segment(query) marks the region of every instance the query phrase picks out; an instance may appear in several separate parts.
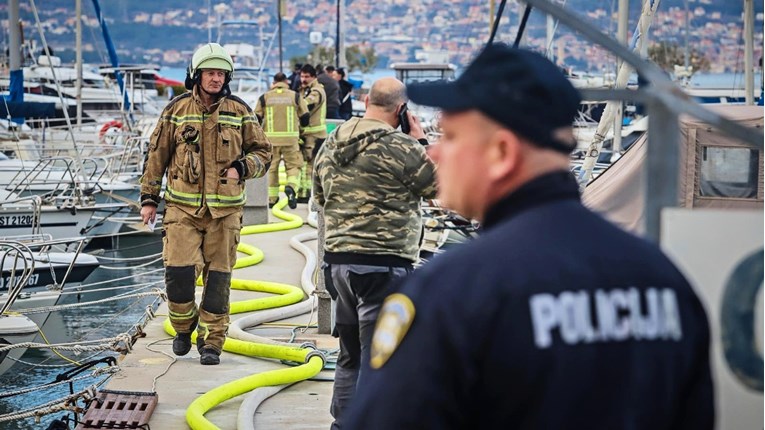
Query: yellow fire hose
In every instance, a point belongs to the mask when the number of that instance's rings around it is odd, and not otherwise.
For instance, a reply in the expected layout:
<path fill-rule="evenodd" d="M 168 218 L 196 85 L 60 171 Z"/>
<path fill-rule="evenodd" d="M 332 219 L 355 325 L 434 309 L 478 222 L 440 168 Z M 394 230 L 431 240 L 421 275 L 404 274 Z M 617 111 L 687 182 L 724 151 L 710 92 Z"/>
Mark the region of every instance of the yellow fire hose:
<path fill-rule="evenodd" d="M 236 380 L 215 388 L 194 400 L 186 411 L 186 420 L 191 429 L 219 429 L 214 424 L 205 418 L 204 414 L 222 402 L 260 387 L 288 384 L 311 378 L 318 374 L 324 366 L 324 356 L 318 351 L 305 347 L 294 347 L 248 342 L 227 337 L 223 346 L 224 351 L 255 357 L 285 360 L 301 363 L 299 366 L 260 373 Z M 231 288 L 243 290 L 271 293 L 277 295 L 263 298 L 232 302 L 230 306 L 230 313 L 235 314 L 285 306 L 299 302 L 305 297 L 301 289 L 290 285 L 272 282 L 237 279 L 232 279 Z M 298 228 L 304 223 L 299 216 L 282 211 L 288 201 L 282 198 L 273 208 L 273 214 L 286 222 L 246 226 L 241 229 L 241 235 L 279 231 Z M 234 268 L 247 267 L 258 263 L 264 259 L 263 252 L 256 247 L 240 243 L 237 250 L 248 255 L 237 260 Z M 176 334 L 168 318 L 164 323 L 164 330 L 172 336 Z M 192 342 L 196 342 L 196 332 L 192 332 Z M 196 280 L 198 286 L 202 285 L 201 278 Z"/>

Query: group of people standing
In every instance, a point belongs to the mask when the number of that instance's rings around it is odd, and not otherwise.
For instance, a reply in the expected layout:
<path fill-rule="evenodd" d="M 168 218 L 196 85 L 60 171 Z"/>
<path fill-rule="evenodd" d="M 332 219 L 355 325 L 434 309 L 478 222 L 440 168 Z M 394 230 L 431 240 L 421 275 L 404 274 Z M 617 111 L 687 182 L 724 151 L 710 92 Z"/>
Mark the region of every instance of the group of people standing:
<path fill-rule="evenodd" d="M 315 153 L 327 137 L 326 119 L 349 119 L 351 115 L 351 92 L 353 87 L 345 78 L 344 70 L 327 67 L 297 64 L 289 77 L 281 72 L 275 74 L 272 88 L 258 99 L 255 109 L 255 113 L 261 124 L 273 147 L 273 166 L 268 175 L 268 186 L 269 205 L 273 206 L 279 199 L 278 165 L 284 161 L 287 179 L 284 191 L 288 199 L 289 208 L 295 209 L 298 203 L 307 203 L 311 193 L 311 180 Z"/>
<path fill-rule="evenodd" d="M 191 92 L 175 98 L 164 111 L 150 142 L 141 190 L 142 216 L 146 224 L 155 217 L 163 177 L 167 169 L 166 208 L 163 231 L 166 288 L 176 356 L 189 353 L 195 328 L 201 365 L 218 364 L 229 320 L 228 290 L 241 226 L 244 180 L 273 172 L 268 197 L 278 197 L 275 169 L 283 158 L 287 166 L 289 205 L 313 194 L 325 217 L 324 270 L 327 288 L 336 304 L 335 332 L 340 341 L 331 408 L 334 429 L 465 429 L 469 428 L 712 429 L 715 407 L 709 357 L 710 332 L 704 308 L 687 280 L 657 246 L 618 229 L 582 205 L 575 180 L 569 170 L 570 153 L 577 145 L 571 125 L 578 112 L 581 96 L 555 65 L 539 54 L 498 44 L 487 46 L 455 82 L 405 84 L 393 78 L 378 79 L 369 90 L 364 117 L 349 119 L 328 136 L 324 120 L 340 112 L 339 91 L 322 84 L 322 76 L 339 72 L 303 64 L 299 70 L 300 88 L 292 89 L 296 78 L 277 73 L 272 88 L 259 99 L 254 112 L 228 90 L 234 63 L 218 44 L 208 44 L 195 53 L 186 83 Z M 444 206 L 483 224 L 481 237 L 441 254 L 413 273 L 422 234 L 421 200 L 437 196 Z M 439 144 L 428 147 L 421 124 L 405 105 L 408 100 L 442 110 Z M 194 300 L 194 283 L 200 273 L 205 284 L 199 309 Z M 299 181 L 298 159 L 305 172 Z M 408 121 L 407 134 L 397 129 Z"/>

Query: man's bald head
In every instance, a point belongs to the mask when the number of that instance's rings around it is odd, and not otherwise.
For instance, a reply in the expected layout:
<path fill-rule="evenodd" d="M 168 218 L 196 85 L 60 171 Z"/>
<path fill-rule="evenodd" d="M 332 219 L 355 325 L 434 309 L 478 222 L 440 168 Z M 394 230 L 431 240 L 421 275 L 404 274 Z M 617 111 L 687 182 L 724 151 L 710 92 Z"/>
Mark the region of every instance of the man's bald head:
<path fill-rule="evenodd" d="M 388 77 L 377 80 L 372 86 L 368 95 L 368 101 L 370 105 L 375 106 L 388 113 L 395 112 L 398 107 L 407 101 L 405 85 L 396 78 Z"/>

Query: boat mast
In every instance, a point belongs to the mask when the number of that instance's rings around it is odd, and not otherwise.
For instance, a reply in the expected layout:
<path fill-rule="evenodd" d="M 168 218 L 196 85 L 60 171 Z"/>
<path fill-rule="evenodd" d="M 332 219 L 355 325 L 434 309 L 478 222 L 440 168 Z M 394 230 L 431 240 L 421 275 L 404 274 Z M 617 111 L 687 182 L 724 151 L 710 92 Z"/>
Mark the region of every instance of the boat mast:
<path fill-rule="evenodd" d="M 21 66 L 21 33 L 19 21 L 19 0 L 8 0 L 8 14 L 9 40 L 9 66 L 11 81 L 9 92 L 9 101 L 18 102 L 23 102 L 23 70 Z"/>
<path fill-rule="evenodd" d="M 753 41 L 754 17 L 753 0 L 744 0 L 744 28 L 745 50 L 744 56 L 745 78 L 745 96 L 746 105 L 753 105 L 754 103 L 753 93 L 754 89 L 753 62 Z"/>
<path fill-rule="evenodd" d="M 278 26 L 279 60 L 279 72 L 283 72 L 283 51 L 282 28 L 282 18 L 284 14 L 285 0 L 277 0 L 277 18 Z"/>
<path fill-rule="evenodd" d="M 624 102 L 618 101 L 616 116 L 614 123 L 613 146 L 612 162 L 621 157 L 622 145 L 622 126 L 624 114 L 623 110 L 624 106 Z M 617 41 L 626 46 L 627 46 L 627 30 L 629 18 L 629 0 L 619 0 L 618 7 L 617 34 Z M 617 59 L 617 74 L 623 63 L 621 59 Z"/>
<path fill-rule="evenodd" d="M 591 180 L 594 167 L 599 157 L 606 136 L 613 123 L 617 108 L 621 101 L 609 101 L 606 105 L 605 109 L 598 124 L 594 137 L 588 148 L 578 179 L 581 188 L 585 187 L 587 183 Z M 645 55 L 648 31 L 653 17 L 659 5 L 660 0 L 644 0 L 641 16 L 631 42 L 631 50 L 636 53 L 640 53 L 644 58 Z M 626 85 L 633 68 L 625 62 L 620 68 L 613 88 L 621 89 L 626 88 Z"/>
<path fill-rule="evenodd" d="M 76 0 L 75 3 L 76 29 L 76 60 L 75 64 L 76 74 L 76 84 L 75 88 L 76 92 L 76 123 L 79 128 L 82 124 L 82 94 L 83 72 L 82 43 L 81 6 L 81 0 Z"/>

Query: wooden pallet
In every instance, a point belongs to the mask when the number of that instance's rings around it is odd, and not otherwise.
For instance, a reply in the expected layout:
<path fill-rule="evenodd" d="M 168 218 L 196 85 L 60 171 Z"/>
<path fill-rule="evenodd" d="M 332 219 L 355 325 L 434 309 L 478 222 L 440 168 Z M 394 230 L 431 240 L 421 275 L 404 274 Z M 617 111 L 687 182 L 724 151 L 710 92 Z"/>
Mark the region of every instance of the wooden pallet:
<path fill-rule="evenodd" d="M 76 430 L 100 428 L 125 429 L 131 429 L 148 428 L 149 420 L 158 402 L 158 393 L 108 390 L 100 390 L 96 399 L 90 405 Z"/>

